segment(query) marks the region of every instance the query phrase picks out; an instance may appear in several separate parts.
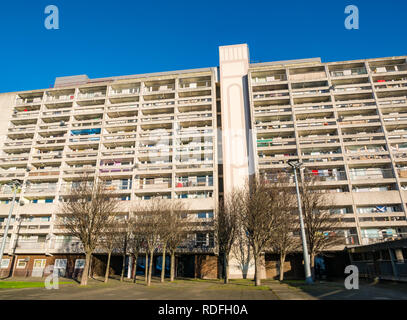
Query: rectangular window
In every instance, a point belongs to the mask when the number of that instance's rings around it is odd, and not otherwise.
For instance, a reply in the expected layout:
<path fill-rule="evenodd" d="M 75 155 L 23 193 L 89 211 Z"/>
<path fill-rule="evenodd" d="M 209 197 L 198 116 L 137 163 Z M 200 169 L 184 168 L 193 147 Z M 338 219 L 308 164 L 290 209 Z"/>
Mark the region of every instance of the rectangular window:
<path fill-rule="evenodd" d="M 206 212 L 201 212 L 197 214 L 198 216 L 198 218 L 206 218 L 207 215 Z"/>
<path fill-rule="evenodd" d="M 41 269 L 45 268 L 46 263 L 46 259 L 35 259 L 34 261 L 33 268 L 37 268 Z"/>
<path fill-rule="evenodd" d="M 85 259 L 76 259 L 75 264 L 75 269 L 83 269 L 85 265 Z"/>
<path fill-rule="evenodd" d="M 54 268 L 60 269 L 64 269 L 65 271 L 67 264 L 67 259 L 55 259 Z"/>
<path fill-rule="evenodd" d="M 45 199 L 45 203 L 53 203 L 53 200 L 55 199 Z"/>
<path fill-rule="evenodd" d="M 1 264 L 1 269 L 7 269 L 9 267 L 10 259 L 2 259 Z"/>
<path fill-rule="evenodd" d="M 26 268 L 27 264 L 27 261 L 24 259 L 18 259 L 16 268 L 17 268 L 21 269 Z"/>

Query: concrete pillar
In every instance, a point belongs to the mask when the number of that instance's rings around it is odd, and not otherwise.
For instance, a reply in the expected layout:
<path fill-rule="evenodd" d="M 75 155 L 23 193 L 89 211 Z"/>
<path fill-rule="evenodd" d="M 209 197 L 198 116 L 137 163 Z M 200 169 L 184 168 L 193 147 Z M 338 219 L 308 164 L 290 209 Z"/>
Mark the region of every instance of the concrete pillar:
<path fill-rule="evenodd" d="M 225 196 L 235 188 L 241 188 L 245 186 L 247 178 L 254 171 L 253 167 L 249 168 L 249 166 L 253 166 L 252 138 L 250 130 L 251 126 L 249 101 L 247 79 L 249 64 L 249 51 L 246 43 L 241 45 L 223 46 L 219 47 L 220 67 L 221 113 L 222 115 L 222 158 L 223 168 L 224 190 Z"/>
<path fill-rule="evenodd" d="M 132 275 L 133 261 L 133 257 L 131 256 L 129 256 L 128 268 L 127 277 L 129 279 L 131 279 Z"/>
<path fill-rule="evenodd" d="M 393 275 L 396 279 L 398 276 L 398 274 L 395 263 L 395 259 L 393 251 L 391 248 L 388 248 L 389 253 L 391 261 L 392 268 L 393 272 Z"/>
<path fill-rule="evenodd" d="M 403 263 L 404 261 L 404 259 L 402 249 L 395 249 L 395 253 L 397 261 L 398 262 Z"/>
<path fill-rule="evenodd" d="M 226 196 L 235 189 L 240 189 L 245 187 L 248 177 L 255 172 L 253 145 L 253 136 L 251 130 L 250 103 L 248 90 L 249 50 L 247 44 L 242 44 L 238 45 L 224 46 L 219 47 L 220 71 L 221 108 L 222 130 L 222 149 L 223 181 L 224 195 Z M 237 254 L 231 254 L 229 264 L 229 274 L 230 278 L 239 278 L 246 277 L 250 278 L 254 276 L 254 262 L 250 252 L 250 248 L 240 250 L 238 244 L 234 244 L 238 247 L 231 251 L 237 252 Z"/>

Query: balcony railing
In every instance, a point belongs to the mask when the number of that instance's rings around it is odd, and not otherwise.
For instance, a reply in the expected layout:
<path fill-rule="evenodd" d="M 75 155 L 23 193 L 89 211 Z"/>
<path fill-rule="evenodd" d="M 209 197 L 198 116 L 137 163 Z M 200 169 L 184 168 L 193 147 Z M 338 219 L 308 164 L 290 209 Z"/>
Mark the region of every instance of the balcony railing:
<path fill-rule="evenodd" d="M 286 75 L 284 74 L 273 74 L 275 75 L 271 75 L 262 77 L 252 77 L 252 84 L 258 84 L 272 82 L 277 82 L 286 81 L 287 79 Z"/>
<path fill-rule="evenodd" d="M 36 242 L 32 241 L 28 242 L 24 241 L 18 241 L 16 247 L 18 249 L 45 249 L 46 243 L 44 242 Z"/>
<path fill-rule="evenodd" d="M 172 183 L 171 181 L 167 181 L 167 182 L 158 183 L 142 184 L 139 185 L 139 189 L 167 189 L 172 187 Z"/>
<path fill-rule="evenodd" d="M 81 99 L 101 98 L 102 98 L 106 96 L 106 92 L 102 91 L 100 92 L 95 92 L 83 93 L 79 93 L 78 98 Z"/>
<path fill-rule="evenodd" d="M 42 97 L 36 97 L 34 98 L 18 98 L 16 101 L 17 104 L 19 105 L 23 104 L 40 103 L 42 102 Z"/>
<path fill-rule="evenodd" d="M 393 170 L 389 169 L 383 169 L 379 172 L 359 171 L 360 172 L 350 171 L 350 179 L 354 181 L 359 180 L 370 180 L 385 179 L 389 179 L 394 178 Z"/>
<path fill-rule="evenodd" d="M 110 94 L 111 96 L 124 95 L 138 94 L 140 92 L 140 88 L 139 87 L 135 87 L 133 88 L 116 89 L 112 89 L 110 92 Z"/>
<path fill-rule="evenodd" d="M 57 189 L 56 185 L 50 186 L 46 185 L 42 186 L 33 186 L 31 185 L 27 187 L 25 191 L 27 193 L 54 193 Z"/>
<path fill-rule="evenodd" d="M 166 84 L 166 85 L 148 86 L 145 87 L 143 92 L 146 93 L 158 92 L 174 90 L 175 89 L 175 85 L 173 84 Z"/>
<path fill-rule="evenodd" d="M 211 86 L 211 81 L 209 80 L 205 81 L 188 82 L 184 83 L 180 82 L 179 84 L 179 88 L 182 89 L 188 89 L 205 88 L 210 88 Z"/>
<path fill-rule="evenodd" d="M 69 101 L 74 99 L 74 95 L 72 92 L 72 94 L 56 96 L 50 95 L 46 96 L 45 101 L 48 102 L 54 102 Z"/>
<path fill-rule="evenodd" d="M 372 72 L 375 73 L 379 73 L 396 72 L 407 71 L 407 64 L 401 64 L 397 65 L 387 65 L 383 66 L 371 67 Z"/>
<path fill-rule="evenodd" d="M 331 71 L 331 76 L 334 77 L 339 77 L 357 75 L 362 75 L 367 74 L 367 70 L 363 67 L 359 68 L 353 68 L 341 70 L 337 70 Z"/>
<path fill-rule="evenodd" d="M 12 118 L 21 119 L 33 117 L 37 117 L 39 114 L 39 112 L 37 111 L 34 111 L 30 112 L 21 112 L 13 113 Z"/>
<path fill-rule="evenodd" d="M 370 244 L 388 241 L 398 240 L 399 239 L 403 239 L 407 238 L 407 233 L 393 233 L 395 234 L 390 234 L 385 236 L 381 235 L 368 235 L 362 236 L 362 244 L 367 245 L 365 244 Z"/>

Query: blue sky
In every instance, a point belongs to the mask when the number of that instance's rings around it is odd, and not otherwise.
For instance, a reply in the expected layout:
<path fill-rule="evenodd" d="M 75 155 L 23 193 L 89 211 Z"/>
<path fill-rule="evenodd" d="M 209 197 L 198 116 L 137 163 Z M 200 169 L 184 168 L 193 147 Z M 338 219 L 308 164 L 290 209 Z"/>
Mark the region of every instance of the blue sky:
<path fill-rule="evenodd" d="M 56 76 L 87 74 L 90 78 L 205 67 L 218 65 L 218 46 L 248 42 L 252 62 L 259 62 L 316 57 L 321 57 L 323 61 L 328 61 L 406 55 L 407 0 L 353 0 L 345 1 L 339 0 L 243 1 L 207 0 L 203 1 L 121 0 L 110 1 L 70 0 L 1 1 L 0 8 L 0 92 L 48 88 L 53 84 Z M 358 6 L 360 17 L 360 30 L 346 30 L 344 26 L 345 15 L 344 10 L 349 3 Z M 44 28 L 45 7 L 52 4 L 59 7 L 60 30 L 48 30 Z"/>

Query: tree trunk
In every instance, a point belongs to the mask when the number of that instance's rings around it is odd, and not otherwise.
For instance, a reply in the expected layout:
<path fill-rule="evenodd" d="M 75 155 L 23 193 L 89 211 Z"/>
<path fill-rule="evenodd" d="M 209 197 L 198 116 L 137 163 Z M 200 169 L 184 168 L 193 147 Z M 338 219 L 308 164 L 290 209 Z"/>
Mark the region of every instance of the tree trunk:
<path fill-rule="evenodd" d="M 121 276 L 120 281 L 123 282 L 124 278 L 125 266 L 126 260 L 127 244 L 127 240 L 125 237 L 124 244 L 123 252 L 122 265 Z"/>
<path fill-rule="evenodd" d="M 134 255 L 133 271 L 133 282 L 136 283 L 137 273 L 137 266 L 138 254 L 134 254 L 133 257 Z"/>
<path fill-rule="evenodd" d="M 174 281 L 175 277 L 175 251 L 171 251 L 171 259 L 170 276 L 170 280 L 171 282 Z"/>
<path fill-rule="evenodd" d="M 121 274 L 120 281 L 123 282 L 124 278 L 125 267 L 126 255 L 127 254 L 123 254 L 122 261 L 122 265 Z"/>
<path fill-rule="evenodd" d="M 224 283 L 227 284 L 229 283 L 229 263 L 228 254 L 226 253 L 223 254 L 224 266 Z"/>
<path fill-rule="evenodd" d="M 105 278 L 104 282 L 106 283 L 108 282 L 110 265 L 111 255 L 111 251 L 109 251 L 108 256 L 106 269 L 105 274 Z"/>
<path fill-rule="evenodd" d="M 91 253 L 90 258 L 89 264 L 88 277 L 91 278 L 92 276 L 92 268 L 93 256 Z"/>
<path fill-rule="evenodd" d="M 162 259 L 162 264 L 161 277 L 160 281 L 162 284 L 165 280 L 165 270 L 166 254 L 166 247 L 164 244 L 163 248 Z"/>
<path fill-rule="evenodd" d="M 312 251 L 310 254 L 310 266 L 312 279 L 315 280 L 315 255 Z"/>
<path fill-rule="evenodd" d="M 284 266 L 286 255 L 285 253 L 281 253 L 280 256 L 280 263 L 279 274 L 280 272 L 279 279 L 281 281 L 283 281 L 284 277 Z"/>
<path fill-rule="evenodd" d="M 150 286 L 151 284 L 152 273 L 153 263 L 153 251 L 150 251 L 150 260 L 148 273 L 148 277 L 147 286 Z"/>
<path fill-rule="evenodd" d="M 148 279 L 148 268 L 149 270 L 148 266 L 149 262 L 148 261 L 148 254 L 146 250 L 145 259 L 145 282 L 147 285 Z"/>
<path fill-rule="evenodd" d="M 86 252 L 85 257 L 85 266 L 82 274 L 81 281 L 80 285 L 82 286 L 87 285 L 88 279 L 88 275 L 89 271 L 90 261 L 92 253 L 90 252 Z"/>
<path fill-rule="evenodd" d="M 254 256 L 255 258 L 255 286 L 259 286 L 261 285 L 260 270 L 260 255 L 256 253 Z"/>

